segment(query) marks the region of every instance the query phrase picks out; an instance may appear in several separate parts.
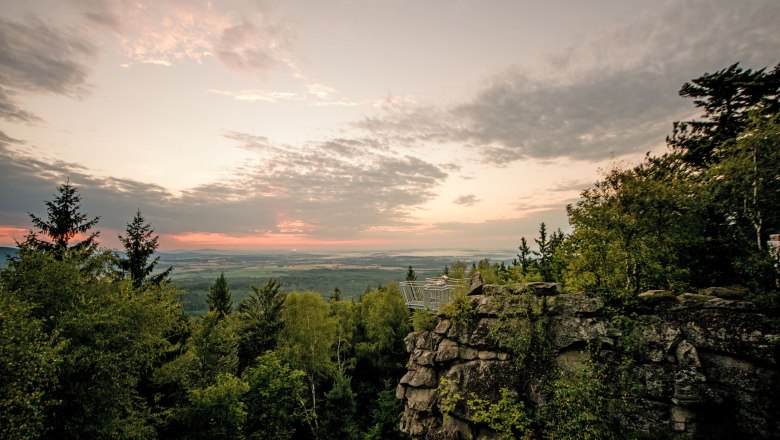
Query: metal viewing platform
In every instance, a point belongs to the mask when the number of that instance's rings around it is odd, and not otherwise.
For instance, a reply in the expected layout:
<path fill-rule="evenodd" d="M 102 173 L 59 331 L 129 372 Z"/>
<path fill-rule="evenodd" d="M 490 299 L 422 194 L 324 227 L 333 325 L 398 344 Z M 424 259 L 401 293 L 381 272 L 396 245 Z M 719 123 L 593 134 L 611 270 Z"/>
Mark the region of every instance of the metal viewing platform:
<path fill-rule="evenodd" d="M 452 290 L 461 285 L 464 280 L 460 279 L 452 279 L 445 276 L 425 279 L 424 281 L 404 281 L 399 283 L 404 296 L 407 307 L 413 309 L 427 309 L 437 311 L 439 307 L 449 301 Z"/>

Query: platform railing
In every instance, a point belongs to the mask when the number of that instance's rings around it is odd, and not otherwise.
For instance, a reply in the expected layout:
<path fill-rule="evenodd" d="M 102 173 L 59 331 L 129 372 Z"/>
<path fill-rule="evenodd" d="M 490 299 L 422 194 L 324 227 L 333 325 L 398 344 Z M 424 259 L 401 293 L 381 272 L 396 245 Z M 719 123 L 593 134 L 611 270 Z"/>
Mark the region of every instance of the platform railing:
<path fill-rule="evenodd" d="M 463 280 L 456 279 L 452 279 L 445 277 L 436 277 L 426 279 L 422 281 L 405 281 L 398 283 L 401 289 L 407 306 L 412 309 L 427 309 L 437 311 L 441 306 L 449 301 L 451 293 L 456 287 L 460 286 Z"/>

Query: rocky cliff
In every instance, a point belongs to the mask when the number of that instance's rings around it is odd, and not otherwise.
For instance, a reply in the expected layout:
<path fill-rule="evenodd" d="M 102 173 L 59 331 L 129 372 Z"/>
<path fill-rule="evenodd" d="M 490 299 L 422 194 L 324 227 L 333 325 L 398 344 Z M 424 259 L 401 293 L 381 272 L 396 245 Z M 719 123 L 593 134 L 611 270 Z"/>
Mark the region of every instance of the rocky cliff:
<path fill-rule="evenodd" d="M 611 311 L 600 297 L 583 294 L 559 294 L 556 285 L 537 283 L 520 286 L 484 286 L 473 278 L 460 310 L 437 315 L 434 329 L 409 334 L 405 342 L 410 355 L 407 373 L 397 386 L 397 397 L 405 403 L 401 429 L 415 438 L 440 439 L 506 438 L 500 419 L 508 414 L 502 391 L 514 397 L 515 406 L 528 417 L 527 423 L 515 422 L 511 436 L 533 438 L 561 436 L 556 429 L 597 427 L 589 437 L 646 438 L 780 438 L 780 331 L 777 319 L 764 314 L 756 304 L 742 299 L 740 291 L 712 288 L 697 294 L 676 295 L 661 291 L 645 292 L 631 313 Z M 586 394 L 596 389 L 598 396 Z"/>

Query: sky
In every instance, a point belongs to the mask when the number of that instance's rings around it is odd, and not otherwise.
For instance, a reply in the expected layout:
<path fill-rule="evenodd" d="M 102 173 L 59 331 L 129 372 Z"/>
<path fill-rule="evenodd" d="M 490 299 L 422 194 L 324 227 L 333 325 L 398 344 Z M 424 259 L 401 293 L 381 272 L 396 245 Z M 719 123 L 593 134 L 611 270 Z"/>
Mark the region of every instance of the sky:
<path fill-rule="evenodd" d="M 780 61 L 780 3 L 776 0 L 589 0 L 324 0 L 0 0 L 0 246 L 13 246 L 31 227 L 29 212 L 42 217 L 58 186 L 69 181 L 82 195 L 82 212 L 100 217 L 101 243 L 108 248 L 119 248 L 118 238 L 139 208 L 160 238 L 160 250 L 227 249 L 254 251 L 306 251 L 418 249 L 515 249 L 523 236 L 530 241 L 541 223 L 568 231 L 565 207 L 598 179 L 600 170 L 639 163 L 647 153 L 662 154 L 674 121 L 697 117 L 701 112 L 677 94 L 684 82 L 739 62 L 744 68 L 771 68 Z"/>

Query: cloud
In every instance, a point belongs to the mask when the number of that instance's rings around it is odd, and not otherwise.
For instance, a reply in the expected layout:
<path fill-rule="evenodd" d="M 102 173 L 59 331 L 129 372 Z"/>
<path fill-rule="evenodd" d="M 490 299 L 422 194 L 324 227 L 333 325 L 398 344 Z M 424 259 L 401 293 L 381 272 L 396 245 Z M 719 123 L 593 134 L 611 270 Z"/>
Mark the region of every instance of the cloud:
<path fill-rule="evenodd" d="M 261 24 L 256 24 L 246 19 L 240 23 L 229 26 L 223 29 L 215 48 L 216 55 L 226 66 L 242 71 L 265 72 L 284 64 L 296 71 L 295 64 L 290 58 L 289 49 L 292 44 L 292 32 L 290 28 L 272 19 L 266 13 L 257 17 Z"/>
<path fill-rule="evenodd" d="M 210 89 L 209 92 L 230 97 L 238 101 L 275 103 L 282 102 L 299 102 L 309 106 L 323 107 L 324 106 L 357 106 L 362 104 L 356 101 L 352 101 L 338 96 L 338 91 L 334 88 L 320 84 L 307 84 L 302 91 L 293 92 L 287 91 L 276 91 L 256 89 L 234 91 L 214 89 Z"/>
<path fill-rule="evenodd" d="M 38 116 L 21 108 L 8 92 L 2 87 L 0 87 L 0 118 L 4 119 L 11 122 L 24 122 L 29 123 L 36 122 L 40 122 L 41 120 Z"/>
<path fill-rule="evenodd" d="M 88 89 L 87 78 L 90 70 L 88 63 L 95 54 L 95 47 L 74 30 L 57 28 L 33 16 L 29 16 L 21 21 L 16 21 L 0 18 L 0 118 L 15 122 L 36 122 L 40 120 L 37 116 L 20 107 L 15 99 L 16 95 L 27 93 L 37 93 L 58 94 L 76 98 L 82 97 Z"/>
<path fill-rule="evenodd" d="M 295 39 L 295 33 L 285 20 L 277 17 L 269 9 L 258 2 L 238 0 L 230 0 L 216 3 L 208 0 L 187 0 L 120 2 L 105 0 L 72 0 L 78 5 L 84 17 L 91 26 L 114 35 L 121 52 L 134 63 L 153 64 L 168 66 L 186 59 L 202 62 L 206 57 L 215 57 L 227 67 L 237 71 L 263 75 L 273 69 L 286 68 L 298 74 L 291 48 Z"/>
<path fill-rule="evenodd" d="M 323 243 L 327 241 L 347 242 L 366 238 L 366 232 L 375 225 L 398 226 L 409 225 L 412 209 L 435 197 L 435 187 L 446 179 L 447 173 L 439 167 L 416 158 L 395 155 L 391 152 L 357 148 L 371 141 L 335 139 L 294 149 L 270 144 L 264 137 L 230 131 L 224 136 L 239 143 L 248 150 L 258 152 L 257 157 L 235 170 L 232 177 L 192 188 L 175 195 L 161 187 L 129 179 L 99 176 L 78 164 L 36 157 L 35 151 L 11 141 L 0 142 L 0 184 L 4 189 L 0 198 L 0 225 L 17 226 L 29 224 L 26 212 L 43 213 L 43 201 L 50 199 L 58 185 L 68 179 L 81 191 L 85 213 L 101 216 L 100 228 L 122 231 L 136 208 L 140 208 L 158 233 L 193 239 L 213 239 L 215 234 L 236 237 L 264 237 L 270 242 L 279 242 L 284 237 L 297 237 L 300 242 Z"/>
<path fill-rule="evenodd" d="M 456 198 L 453 202 L 454 204 L 468 206 L 472 206 L 480 201 L 474 194 L 470 194 L 468 195 L 463 195 Z"/>
<path fill-rule="evenodd" d="M 565 50 L 514 66 L 485 80 L 475 95 L 445 109 L 422 105 L 402 106 L 355 123 L 359 129 L 414 141 L 452 142 L 466 145 L 479 152 L 485 161 L 494 164 L 505 164 L 528 158 L 546 160 L 564 157 L 594 161 L 616 156 L 646 152 L 663 143 L 673 121 L 691 117 L 694 111 L 691 103 L 679 98 L 677 92 L 683 83 L 706 72 L 722 68 L 740 60 L 747 67 L 763 67 L 777 62 L 777 49 L 780 45 L 780 29 L 776 24 L 780 16 L 780 3 L 770 0 L 748 2 L 685 0 L 667 3 L 656 13 L 644 15 L 632 23 L 619 24 Z"/>

